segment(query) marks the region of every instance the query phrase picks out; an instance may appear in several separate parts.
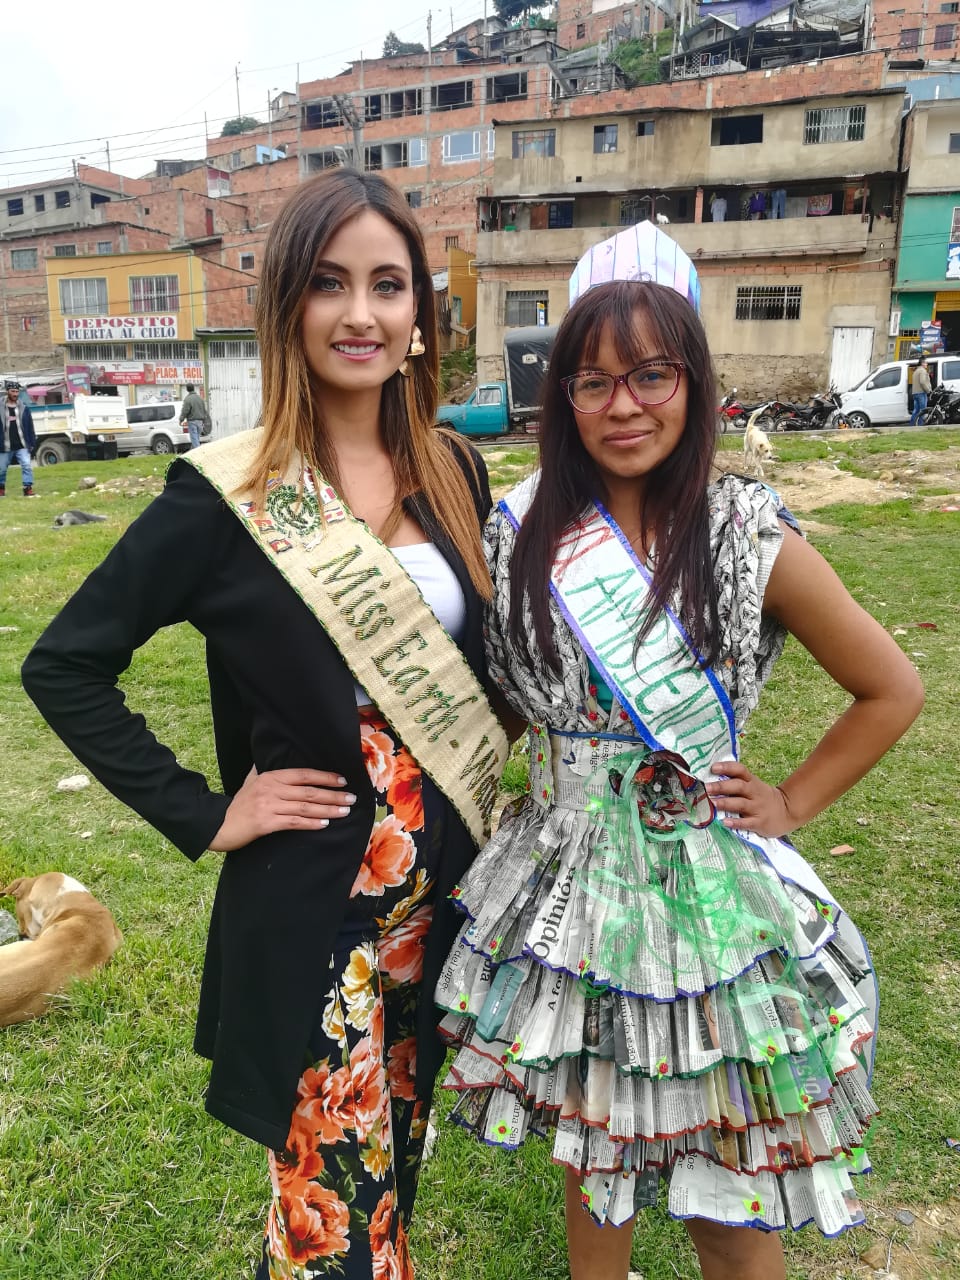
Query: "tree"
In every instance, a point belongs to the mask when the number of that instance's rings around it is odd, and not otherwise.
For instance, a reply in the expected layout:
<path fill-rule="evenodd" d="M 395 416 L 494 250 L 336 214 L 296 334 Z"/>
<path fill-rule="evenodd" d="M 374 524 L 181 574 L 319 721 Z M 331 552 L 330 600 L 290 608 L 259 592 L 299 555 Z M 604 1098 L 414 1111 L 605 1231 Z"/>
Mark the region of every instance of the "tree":
<path fill-rule="evenodd" d="M 401 41 L 394 31 L 389 31 L 384 39 L 382 57 L 389 57 L 412 54 L 425 53 L 426 49 L 422 44 L 414 42 L 407 42 Z"/>
<path fill-rule="evenodd" d="M 224 125 L 221 131 L 221 137 L 231 136 L 235 136 L 260 127 L 260 123 L 257 119 L 247 116 L 239 116 L 227 121 Z"/>
<path fill-rule="evenodd" d="M 494 0 L 494 8 L 500 18 L 507 22 L 515 22 L 532 10 L 538 10 L 544 8 L 544 0 Z"/>

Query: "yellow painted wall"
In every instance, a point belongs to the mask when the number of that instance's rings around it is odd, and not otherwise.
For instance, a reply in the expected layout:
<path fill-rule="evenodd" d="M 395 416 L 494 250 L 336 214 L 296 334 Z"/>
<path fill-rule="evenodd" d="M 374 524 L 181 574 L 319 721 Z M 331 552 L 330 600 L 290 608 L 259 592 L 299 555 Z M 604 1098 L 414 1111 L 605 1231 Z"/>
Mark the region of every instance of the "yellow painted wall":
<path fill-rule="evenodd" d="M 179 307 L 176 313 L 176 340 L 193 340 L 196 327 L 203 327 L 205 320 L 205 305 L 201 261 L 191 254 L 156 251 L 133 254 L 95 255 L 84 257 L 47 258 L 45 262 L 50 313 L 51 339 L 56 345 L 78 340 L 74 335 L 67 336 L 66 319 L 84 318 L 73 312 L 66 318 L 61 310 L 59 281 L 66 279 L 106 279 L 107 309 L 101 315 L 116 318 L 129 316 L 141 317 L 147 313 L 133 311 L 131 307 L 130 278 L 147 276 L 178 276 Z M 123 336 L 118 332 L 116 336 L 100 337 L 96 341 L 127 341 L 154 340 L 150 338 Z"/>

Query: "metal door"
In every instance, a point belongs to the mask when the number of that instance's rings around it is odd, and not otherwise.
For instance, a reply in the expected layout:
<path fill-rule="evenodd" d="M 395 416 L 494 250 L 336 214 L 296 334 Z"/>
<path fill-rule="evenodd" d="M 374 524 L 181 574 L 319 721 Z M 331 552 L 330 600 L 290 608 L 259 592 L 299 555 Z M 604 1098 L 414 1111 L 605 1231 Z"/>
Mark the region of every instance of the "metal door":
<path fill-rule="evenodd" d="M 839 391 L 845 391 L 857 385 L 871 369 L 874 335 L 874 329 L 869 327 L 838 327 L 833 328 L 833 338 L 830 374 L 830 384 Z"/>
<path fill-rule="evenodd" d="M 217 439 L 257 426 L 261 404 L 260 364 L 257 342 L 249 340 L 236 341 L 211 341 L 208 348 L 207 374 L 208 407 L 213 423 L 212 439 Z"/>

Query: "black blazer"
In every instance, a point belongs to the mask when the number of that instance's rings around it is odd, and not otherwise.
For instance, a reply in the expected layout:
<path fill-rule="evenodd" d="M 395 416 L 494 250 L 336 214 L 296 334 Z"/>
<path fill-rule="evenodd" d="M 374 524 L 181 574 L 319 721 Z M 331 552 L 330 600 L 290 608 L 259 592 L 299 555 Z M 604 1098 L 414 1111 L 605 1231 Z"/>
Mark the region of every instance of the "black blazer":
<path fill-rule="evenodd" d="M 209 483 L 188 463 L 174 462 L 164 491 L 133 524 L 36 642 L 22 669 L 23 685 L 47 721 L 92 774 L 194 860 L 206 849 L 249 770 L 309 767 L 341 773 L 358 799 L 350 814 L 317 832 L 275 832 L 225 856 L 212 912 L 195 1035 L 195 1050 L 213 1061 L 206 1108 L 221 1121 L 271 1148 L 283 1148 L 334 943 L 374 819 L 374 794 L 364 766 L 352 675 L 321 626 Z M 214 733 L 224 793 L 213 792 L 201 774 L 185 769 L 127 705 L 117 682 L 136 649 L 164 625 L 189 620 L 206 638 Z M 417 1089 L 428 1098 L 443 1055 L 431 995 L 458 922 L 446 898 L 475 852 L 473 841 L 449 804 L 436 915 L 427 943 L 418 1029 Z M 474 673 L 483 683 L 482 599 L 421 494 L 404 503 L 448 560 L 464 591 L 467 614 L 462 649 Z M 463 464 L 482 522 L 492 505 L 484 465 L 476 453 L 477 483 Z"/>

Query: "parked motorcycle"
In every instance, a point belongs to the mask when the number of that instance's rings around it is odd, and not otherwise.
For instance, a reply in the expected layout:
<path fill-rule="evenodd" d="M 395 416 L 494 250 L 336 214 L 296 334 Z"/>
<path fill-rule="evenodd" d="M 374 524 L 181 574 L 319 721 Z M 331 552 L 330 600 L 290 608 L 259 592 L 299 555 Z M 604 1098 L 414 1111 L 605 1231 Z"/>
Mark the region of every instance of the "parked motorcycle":
<path fill-rule="evenodd" d="M 850 425 L 842 409 L 840 394 L 832 387 L 828 393 L 815 393 L 805 405 L 794 404 L 783 406 L 784 411 L 775 416 L 774 431 L 804 430 L 845 429 Z"/>
<path fill-rule="evenodd" d="M 960 392 L 955 392 L 943 387 L 938 387 L 929 393 L 927 406 L 918 417 L 918 424 L 922 426 L 950 424 L 960 424 Z"/>
<path fill-rule="evenodd" d="M 753 412 L 767 404 L 767 402 L 759 402 L 748 404 L 742 403 L 737 397 L 737 388 L 733 387 L 722 399 L 718 407 L 718 420 L 720 433 L 725 433 L 731 429 L 744 430 L 748 419 Z"/>

